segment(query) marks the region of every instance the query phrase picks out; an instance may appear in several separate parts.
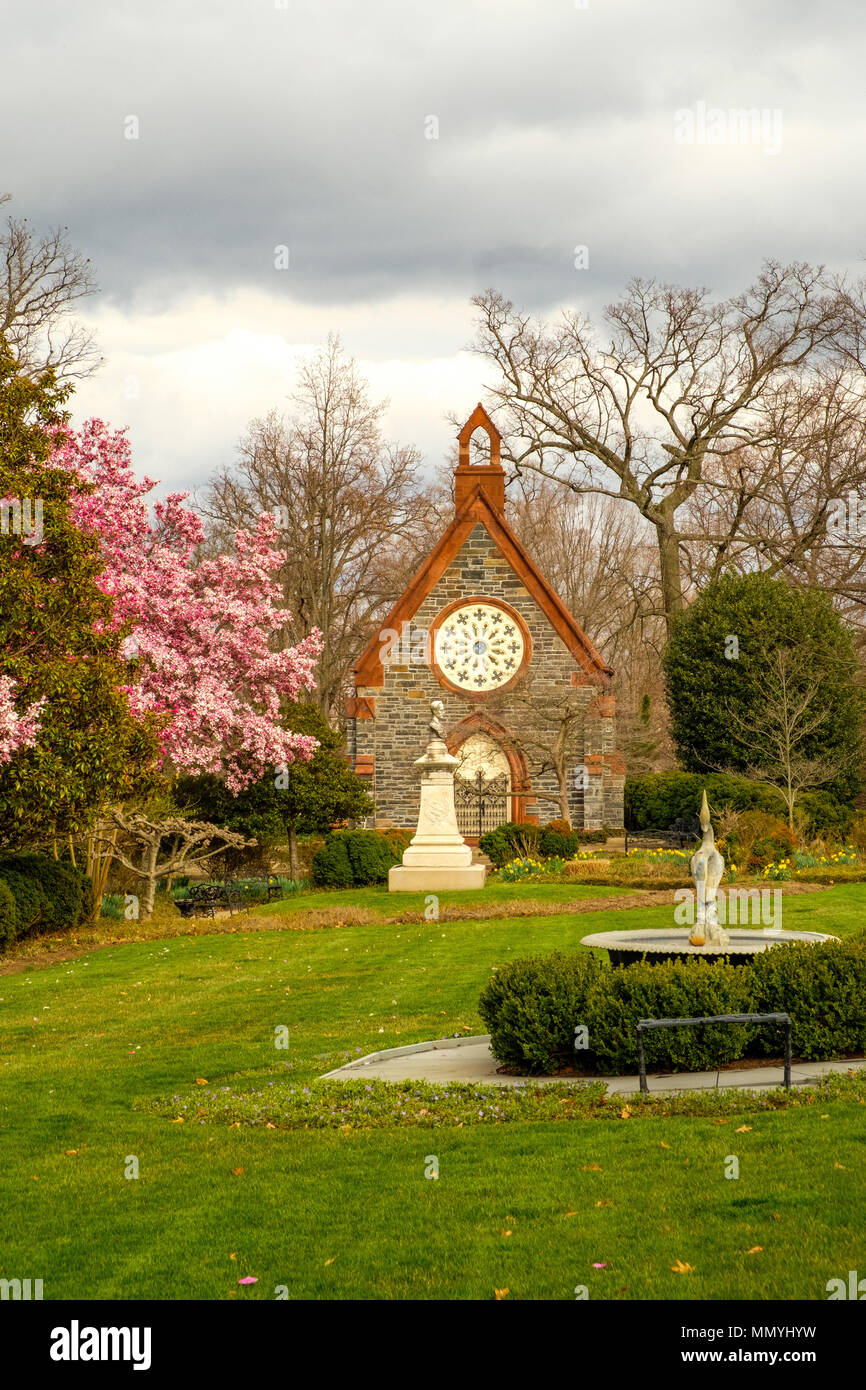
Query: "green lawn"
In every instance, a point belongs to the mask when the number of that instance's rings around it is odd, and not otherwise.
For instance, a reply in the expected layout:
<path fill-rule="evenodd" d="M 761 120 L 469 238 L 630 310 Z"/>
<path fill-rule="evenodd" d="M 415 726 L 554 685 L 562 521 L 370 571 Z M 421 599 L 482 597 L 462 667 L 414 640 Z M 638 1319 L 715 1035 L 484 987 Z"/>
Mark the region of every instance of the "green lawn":
<path fill-rule="evenodd" d="M 535 901 L 546 903 L 564 903 L 624 895 L 635 891 L 629 885 L 613 886 L 535 882 L 509 884 L 492 880 L 481 890 L 466 890 L 438 893 L 439 908 L 465 906 L 475 910 L 487 903 L 499 905 L 511 902 Z M 363 908 L 389 918 L 401 913 L 425 913 L 430 895 L 423 893 L 389 893 L 386 886 L 302 893 L 256 908 L 256 913 L 290 913 L 303 910 L 344 907 Z"/>
<path fill-rule="evenodd" d="M 580 1284 L 595 1298 L 826 1298 L 825 1282 L 862 1266 L 866 1125 L 862 1101 L 836 1098 L 772 1113 L 754 1102 L 740 1119 L 680 1116 L 557 1124 L 535 1120 L 432 1128 L 271 1130 L 188 1119 L 182 1125 L 132 1107 L 176 1092 L 194 1096 L 196 1078 L 220 1085 L 245 1072 L 260 1091 L 287 1078 L 302 1088 L 350 1055 L 464 1030 L 483 1031 L 474 1006 L 491 967 L 517 953 L 576 947 L 584 934 L 608 928 L 670 924 L 670 907 L 625 911 L 612 904 L 601 913 L 384 927 L 380 922 L 315 932 L 245 932 L 134 943 L 0 978 L 0 1197 L 3 1211 L 0 1277 L 43 1278 L 46 1298 L 273 1298 L 279 1284 L 294 1298 L 493 1298 L 495 1289 L 509 1288 L 509 1297 L 571 1299 Z M 866 887 L 854 885 L 785 900 L 785 924 L 845 933 L 861 925 Z M 368 890 L 321 901 L 385 902 L 384 895 Z M 576 901 L 576 887 L 525 885 L 535 897 L 552 891 Z M 289 1051 L 275 1050 L 274 1029 L 289 1026 Z M 438 1157 L 439 1180 L 424 1179 L 427 1156 Z M 739 1158 L 739 1180 L 724 1178 L 727 1156 Z M 139 1159 L 139 1180 L 123 1176 L 131 1155 Z M 278 915 L 294 910 L 294 899 L 270 909 Z M 670 1271 L 678 1259 L 694 1268 L 682 1275 Z M 245 1274 L 260 1282 L 239 1288 Z"/>

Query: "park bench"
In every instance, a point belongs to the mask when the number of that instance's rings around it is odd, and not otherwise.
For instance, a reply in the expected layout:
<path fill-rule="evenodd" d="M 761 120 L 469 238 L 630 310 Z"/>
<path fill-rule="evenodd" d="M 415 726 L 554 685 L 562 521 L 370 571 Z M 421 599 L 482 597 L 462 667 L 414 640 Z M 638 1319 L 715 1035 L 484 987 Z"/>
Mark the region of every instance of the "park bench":
<path fill-rule="evenodd" d="M 672 823 L 670 827 L 657 829 L 646 828 L 641 830 L 625 830 L 625 853 L 628 854 L 630 848 L 670 848 L 683 849 L 694 844 L 701 836 L 700 824 L 697 817 L 682 817 Z"/>

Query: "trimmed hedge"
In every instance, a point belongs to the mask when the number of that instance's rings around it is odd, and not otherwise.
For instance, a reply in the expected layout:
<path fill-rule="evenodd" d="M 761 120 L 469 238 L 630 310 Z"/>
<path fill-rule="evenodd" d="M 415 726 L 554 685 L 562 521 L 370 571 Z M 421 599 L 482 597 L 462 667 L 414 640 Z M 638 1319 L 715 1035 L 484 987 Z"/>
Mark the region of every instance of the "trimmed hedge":
<path fill-rule="evenodd" d="M 392 848 L 385 836 L 374 830 L 349 830 L 335 832 L 329 835 L 324 846 L 315 853 L 312 863 L 312 876 L 315 886 L 337 888 L 358 887 L 387 882 L 389 868 L 400 862 L 400 857 Z"/>
<path fill-rule="evenodd" d="M 673 1018 L 735 1013 L 789 1012 L 793 1022 L 793 1055 L 804 1060 L 822 1060 L 866 1051 L 866 934 L 839 942 L 778 944 L 744 965 L 696 960 L 653 963 L 642 961 L 612 970 L 594 953 L 517 959 L 500 968 L 482 992 L 478 1009 L 491 1035 L 491 1050 L 501 1063 L 530 1073 L 553 1072 L 569 1065 L 609 1074 L 633 1074 L 638 1068 L 635 1024 L 642 1018 Z M 746 1057 L 779 1056 L 783 1049 L 783 1031 L 763 1025 L 723 1025 L 649 1031 L 644 1038 L 649 1070 L 701 1071 Z M 588 1029 L 588 1050 L 574 1051 L 575 1028 L 582 1024 Z"/>
<path fill-rule="evenodd" d="M 32 854 L 23 854 L 10 857 L 0 862 L 0 874 L 5 866 L 25 875 L 40 891 L 43 901 L 39 925 L 44 930 L 53 931 L 76 925 L 81 921 L 83 898 L 80 878 L 70 865 L 48 856 Z"/>
<path fill-rule="evenodd" d="M 10 930 L 8 914 L 3 927 L 3 913 L 0 909 L 0 943 L 23 937 L 33 930 L 58 931 L 88 921 L 87 913 L 93 898 L 92 885 L 87 875 L 67 862 L 46 855 L 20 854 L 0 858 L 0 883 L 11 893 L 15 909 L 14 930 Z"/>
<path fill-rule="evenodd" d="M 44 896 L 39 886 L 23 873 L 7 867 L 5 861 L 0 861 L 0 877 L 12 893 L 15 901 L 17 921 L 17 937 L 23 937 L 40 924 L 45 908 Z"/>
<path fill-rule="evenodd" d="M 15 898 L 10 888 L 4 880 L 0 879 L 0 947 L 16 938 L 18 927 L 18 919 Z"/>
<path fill-rule="evenodd" d="M 792 1043 L 794 1055 L 804 1060 L 828 1060 L 841 1054 L 866 1050 L 866 939 L 851 938 L 812 945 L 808 943 L 784 943 L 756 956 L 751 967 L 756 1012 L 788 1012 L 792 1020 Z M 762 1055 L 779 1055 L 781 1045 L 770 1029 L 763 1029 L 755 1050 Z"/>
<path fill-rule="evenodd" d="M 580 841 L 578 836 L 575 832 L 563 833 L 546 828 L 541 834 L 539 846 L 541 855 L 548 858 L 555 857 L 567 860 L 573 858 L 580 848 Z"/>
<path fill-rule="evenodd" d="M 555 953 L 549 956 L 518 959 L 502 967 L 492 978 L 481 994 L 479 1012 L 490 1033 L 492 1052 L 504 1064 L 539 1072 L 554 1070 L 575 1062 L 575 1029 L 580 1023 L 588 1023 L 589 996 L 609 970 L 596 953 L 567 954 Z M 580 1061 L 594 1060 L 594 1054 L 581 1050 Z"/>
<path fill-rule="evenodd" d="M 627 1074 L 637 1072 L 638 1060 L 635 1025 L 640 1019 L 690 1017 L 718 1014 L 750 1012 L 751 992 L 747 966 L 692 961 L 651 963 L 641 961 L 621 969 L 610 970 L 589 1000 L 588 1020 L 589 1038 L 596 1052 L 598 1071 L 610 1074 Z M 652 1030 L 645 1035 L 645 1051 L 648 1070 L 701 1071 L 744 1057 L 755 1030 L 747 1025 L 705 1025 L 695 1028 Z"/>
<path fill-rule="evenodd" d="M 729 807 L 737 811 L 760 810 L 778 817 L 782 810 L 782 800 L 764 785 L 739 776 L 714 773 L 705 774 L 671 771 L 625 778 L 625 825 L 632 830 L 667 828 L 682 816 L 696 816 L 704 787 L 713 810 Z M 836 800 L 826 792 L 813 791 L 801 793 L 797 803 L 806 812 L 811 833 L 827 832 L 843 836 L 850 831 L 854 808 Z"/>

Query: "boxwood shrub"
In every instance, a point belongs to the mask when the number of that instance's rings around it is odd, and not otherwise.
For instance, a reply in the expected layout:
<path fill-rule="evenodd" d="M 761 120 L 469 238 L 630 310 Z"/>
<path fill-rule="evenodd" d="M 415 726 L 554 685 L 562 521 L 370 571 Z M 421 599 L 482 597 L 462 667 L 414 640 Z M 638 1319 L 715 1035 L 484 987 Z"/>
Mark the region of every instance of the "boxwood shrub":
<path fill-rule="evenodd" d="M 509 962 L 498 970 L 483 991 L 479 1003 L 479 1011 L 490 1033 L 492 1053 L 505 1065 L 540 1073 L 553 1071 L 574 1063 L 577 1055 L 582 1063 L 594 1063 L 594 1054 L 585 1050 L 575 1053 L 575 1030 L 581 1023 L 588 1025 L 591 992 L 610 971 L 596 953 L 555 953 L 544 957 L 524 958 Z"/>
<path fill-rule="evenodd" d="M 72 866 L 47 855 L 21 854 L 8 857 L 0 862 L 0 873 L 5 867 L 23 875 L 39 889 L 42 899 L 42 906 L 38 926 L 43 930 L 54 931 L 77 925 L 82 917 L 83 897 L 81 880 Z"/>
<path fill-rule="evenodd" d="M 20 854 L 0 857 L 0 880 L 12 894 L 15 906 L 16 925 L 14 935 L 21 938 L 33 930 L 54 931 L 75 926 L 89 920 L 88 913 L 92 914 L 93 891 L 91 881 L 84 872 L 65 861 L 57 860 L 50 856 L 37 854 Z M 5 938 L 0 926 L 0 942 Z M 13 939 L 7 930 L 5 940 Z"/>
<path fill-rule="evenodd" d="M 385 836 L 374 830 L 346 830 L 334 832 L 328 837 L 324 846 L 315 853 L 312 863 L 312 876 L 315 886 L 340 888 L 364 886 L 386 882 L 390 868 L 401 860 Z"/>
<path fill-rule="evenodd" d="M 12 893 L 15 901 L 17 921 L 17 935 L 21 938 L 40 925 L 45 911 L 45 898 L 40 886 L 24 873 L 9 867 L 7 861 L 0 860 L 0 877 Z"/>
<path fill-rule="evenodd" d="M 18 933 L 18 920 L 15 899 L 13 894 L 6 882 L 0 879 L 0 948 L 13 941 Z"/>
<path fill-rule="evenodd" d="M 644 960 L 613 970 L 595 953 L 558 954 L 510 961 L 495 974 L 481 995 L 479 1010 L 490 1033 L 493 1053 L 503 1064 L 528 1073 L 554 1072 L 570 1064 L 604 1074 L 634 1074 L 637 1069 L 636 1023 L 642 1018 L 675 1018 L 737 1013 L 787 1012 L 792 1018 L 793 1055 L 802 1060 L 823 1060 L 866 1052 L 866 932 L 842 942 L 779 944 L 741 965 L 695 960 L 653 963 Z M 779 1056 L 783 1050 L 784 1032 L 766 1025 L 719 1025 L 649 1031 L 645 1036 L 646 1063 L 650 1071 L 702 1071 L 747 1057 Z M 575 1028 L 582 1023 L 588 1028 L 588 1050 L 574 1052 Z"/>
<path fill-rule="evenodd" d="M 566 860 L 573 858 L 580 846 L 579 836 L 573 832 L 564 833 L 545 828 L 540 836 L 539 850 L 542 857 L 549 858 L 554 857 Z"/>
<path fill-rule="evenodd" d="M 794 1056 L 806 1060 L 824 1060 L 866 1050 L 866 940 L 861 938 L 815 944 L 803 943 L 781 944 L 756 956 L 751 967 L 756 1012 L 788 1012 L 792 1020 L 792 1043 Z M 760 1055 L 778 1056 L 783 1046 L 771 1028 L 760 1029 L 755 1049 Z"/>
<path fill-rule="evenodd" d="M 589 1039 L 597 1059 L 598 1071 L 611 1074 L 634 1074 L 638 1068 L 636 1024 L 641 1019 L 691 1017 L 752 1011 L 749 967 L 698 960 L 657 963 L 637 962 L 624 968 L 609 970 L 589 1001 Z M 755 1029 L 747 1025 L 724 1024 L 648 1031 L 645 1036 L 646 1063 L 649 1070 L 682 1071 L 703 1071 L 744 1057 Z"/>

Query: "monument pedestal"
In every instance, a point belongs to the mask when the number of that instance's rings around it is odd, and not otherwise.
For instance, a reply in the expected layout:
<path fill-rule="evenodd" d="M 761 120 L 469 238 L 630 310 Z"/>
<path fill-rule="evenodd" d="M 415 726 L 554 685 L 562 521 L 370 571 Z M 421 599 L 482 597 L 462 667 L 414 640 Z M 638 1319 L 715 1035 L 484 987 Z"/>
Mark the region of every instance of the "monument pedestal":
<path fill-rule="evenodd" d="M 435 892 L 459 889 L 481 889 L 486 881 L 486 865 L 472 863 L 472 852 L 459 831 L 454 804 L 453 772 L 459 761 L 449 753 L 443 739 L 434 736 L 423 755 L 415 764 L 421 772 L 421 796 L 417 831 L 403 855 L 402 863 L 389 871 L 389 891 L 426 891 Z"/>

